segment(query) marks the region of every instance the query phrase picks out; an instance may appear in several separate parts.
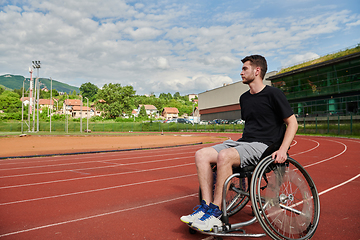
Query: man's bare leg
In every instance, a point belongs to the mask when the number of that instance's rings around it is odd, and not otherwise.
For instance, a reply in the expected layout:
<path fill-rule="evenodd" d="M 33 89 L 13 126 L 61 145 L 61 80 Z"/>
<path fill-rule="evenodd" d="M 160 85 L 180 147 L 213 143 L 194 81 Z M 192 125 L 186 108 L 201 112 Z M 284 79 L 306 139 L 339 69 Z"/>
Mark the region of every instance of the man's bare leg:
<path fill-rule="evenodd" d="M 210 148 L 203 148 L 196 152 L 195 157 L 195 162 L 197 169 L 199 183 L 202 193 L 202 197 L 206 202 L 208 204 L 213 201 L 213 173 L 211 168 L 211 164 L 213 163 L 217 163 L 218 153 L 214 148 L 208 147 Z"/>
<path fill-rule="evenodd" d="M 233 148 L 229 148 L 223 150 L 219 152 L 217 162 L 217 175 L 216 186 L 215 190 L 213 203 L 218 206 L 221 210 L 222 197 L 223 193 L 223 186 L 226 179 L 233 173 L 232 171 L 232 167 L 235 166 L 239 166 L 240 164 L 240 157 L 237 150 Z"/>

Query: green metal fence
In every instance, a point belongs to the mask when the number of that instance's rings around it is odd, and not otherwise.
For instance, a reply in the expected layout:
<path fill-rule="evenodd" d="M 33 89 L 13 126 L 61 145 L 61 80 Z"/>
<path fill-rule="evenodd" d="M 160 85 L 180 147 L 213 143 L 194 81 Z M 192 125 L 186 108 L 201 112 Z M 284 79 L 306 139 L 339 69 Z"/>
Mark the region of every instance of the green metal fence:
<path fill-rule="evenodd" d="M 360 136 L 360 115 L 351 115 L 349 116 L 337 116 L 315 117 L 310 117 L 298 118 L 299 129 L 297 133 L 314 134 L 320 134 L 343 135 L 349 135 Z"/>
<path fill-rule="evenodd" d="M 121 123 L 117 122 L 106 121 L 102 122 L 93 122 L 89 123 L 89 129 L 92 133 L 101 132 L 243 132 L 243 125 L 221 124 L 223 125 L 201 125 L 197 124 L 193 125 L 189 124 L 170 123 L 150 122 L 138 123 L 140 122 Z M 348 116 L 338 116 L 310 117 L 298 118 L 299 128 L 297 133 L 312 134 L 348 135 L 360 136 L 360 115 L 350 115 Z M 12 121 L 10 122 L 0 122 L 0 132 L 21 132 L 21 121 Z M 66 133 L 66 125 L 64 121 L 52 121 L 51 128 L 52 132 L 59 132 Z M 80 133 L 80 122 L 74 122 L 70 121 L 68 125 L 68 129 L 67 133 Z M 39 122 L 39 132 L 50 132 L 50 122 Z M 86 129 L 86 123 L 83 122 L 82 127 L 82 132 L 84 133 Z M 25 133 L 29 130 L 25 122 L 23 126 Z"/>
<path fill-rule="evenodd" d="M 201 131 L 210 132 L 228 132 L 242 132 L 244 126 L 239 124 L 237 125 L 228 124 L 216 125 L 203 125 L 195 124 L 193 125 L 189 124 L 171 123 L 149 122 L 140 123 L 138 122 L 129 123 L 125 122 L 121 123 L 117 122 L 90 122 L 89 125 L 89 129 L 92 132 L 203 132 Z M 21 132 L 21 121 L 17 122 L 13 121 L 14 122 L 0 122 L 0 132 Z M 65 122 L 52 121 L 51 128 L 52 132 L 66 132 L 66 126 Z M 67 129 L 67 133 L 80 133 L 80 122 L 69 122 Z M 39 122 L 39 132 L 50 132 L 50 122 Z M 82 124 L 82 132 L 85 132 L 86 128 L 86 122 Z M 27 132 L 29 127 L 24 123 L 23 127 L 25 132 Z"/>

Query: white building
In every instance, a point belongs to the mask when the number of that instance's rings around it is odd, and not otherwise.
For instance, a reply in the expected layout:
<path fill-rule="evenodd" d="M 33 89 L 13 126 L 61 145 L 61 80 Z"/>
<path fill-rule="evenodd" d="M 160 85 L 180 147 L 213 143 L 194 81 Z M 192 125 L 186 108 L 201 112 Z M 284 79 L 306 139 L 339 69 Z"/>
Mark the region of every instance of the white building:
<path fill-rule="evenodd" d="M 240 109 L 239 100 L 240 96 L 249 89 L 248 85 L 242 83 L 241 81 L 235 83 L 224 85 L 224 86 L 201 93 L 198 96 L 198 102 L 199 112 L 201 116 L 201 120 L 206 120 L 223 119 L 232 120 L 241 118 L 241 113 Z M 264 80 L 264 84 L 271 85 L 271 81 L 268 81 L 267 78 L 276 74 L 276 71 L 266 73 Z"/>

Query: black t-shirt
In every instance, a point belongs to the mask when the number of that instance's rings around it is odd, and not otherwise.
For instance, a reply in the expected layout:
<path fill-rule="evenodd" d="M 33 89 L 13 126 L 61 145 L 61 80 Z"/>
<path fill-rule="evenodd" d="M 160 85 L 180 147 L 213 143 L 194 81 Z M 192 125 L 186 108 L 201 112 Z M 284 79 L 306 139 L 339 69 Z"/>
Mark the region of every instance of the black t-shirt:
<path fill-rule="evenodd" d="M 240 103 L 242 119 L 245 120 L 245 128 L 242 137 L 238 141 L 254 142 L 255 141 L 264 143 L 270 145 L 280 139 L 282 136 L 283 119 L 290 117 L 293 113 L 289 103 L 284 94 L 280 89 L 270 86 L 266 86 L 262 91 L 256 94 L 251 94 L 250 90 L 241 95 L 239 99 Z"/>

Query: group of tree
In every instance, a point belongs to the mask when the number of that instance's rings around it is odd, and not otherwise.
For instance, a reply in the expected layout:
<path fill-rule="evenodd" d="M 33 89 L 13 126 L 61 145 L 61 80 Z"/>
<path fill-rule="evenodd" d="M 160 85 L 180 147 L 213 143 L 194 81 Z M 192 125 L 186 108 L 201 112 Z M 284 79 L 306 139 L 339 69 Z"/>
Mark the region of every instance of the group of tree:
<path fill-rule="evenodd" d="M 100 89 L 94 84 L 89 82 L 81 85 L 79 95 L 75 92 L 61 95 L 53 88 L 52 96 L 57 102 L 60 109 L 65 99 L 80 99 L 80 95 L 82 95 L 84 104 L 85 105 L 88 99 L 90 105 L 94 105 L 105 113 L 105 118 L 111 119 L 115 119 L 124 115 L 131 116 L 132 110 L 138 108 L 139 105 L 154 105 L 158 110 L 160 114 L 164 107 L 176 107 L 179 111 L 179 115 L 187 114 L 190 115 L 196 105 L 185 96 L 181 96 L 179 92 L 177 92 L 173 95 L 170 93 L 161 93 L 157 98 L 153 93 L 149 96 L 137 95 L 132 86 L 121 86 L 121 84 L 106 84 Z M 22 105 L 20 100 L 24 89 L 5 90 L 4 88 L 0 87 L 0 108 L 5 113 L 0 115 L 0 119 L 12 119 L 21 120 L 21 111 Z M 39 94 L 39 99 L 50 99 L 50 92 L 41 90 Z M 140 110 L 140 115 L 145 115 L 142 117 L 147 118 L 146 113 L 144 108 L 142 113 Z M 24 116 L 25 120 L 27 117 L 27 107 L 25 107 Z M 25 96 L 28 96 L 28 91 L 24 92 Z"/>

